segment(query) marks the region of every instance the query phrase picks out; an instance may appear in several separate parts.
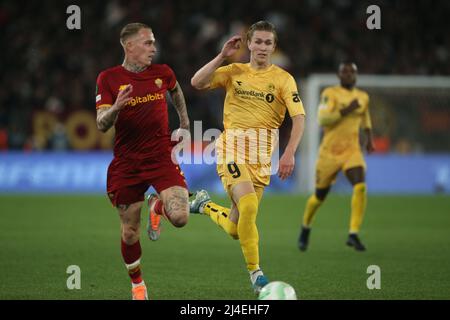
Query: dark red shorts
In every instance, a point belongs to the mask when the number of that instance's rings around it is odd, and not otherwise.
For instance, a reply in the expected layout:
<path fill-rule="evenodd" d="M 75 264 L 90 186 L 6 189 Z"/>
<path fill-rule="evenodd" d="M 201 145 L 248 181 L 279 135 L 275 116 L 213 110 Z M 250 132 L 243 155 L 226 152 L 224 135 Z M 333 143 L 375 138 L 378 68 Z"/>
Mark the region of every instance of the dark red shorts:
<path fill-rule="evenodd" d="M 144 200 L 145 193 L 151 185 L 159 193 L 168 188 L 175 186 L 180 186 L 187 189 L 187 185 L 183 173 L 178 165 L 173 163 L 170 158 L 166 161 L 142 160 L 133 160 L 121 158 L 114 158 L 108 168 L 107 181 L 107 191 L 110 201 L 114 206 L 123 205 L 129 205 Z"/>

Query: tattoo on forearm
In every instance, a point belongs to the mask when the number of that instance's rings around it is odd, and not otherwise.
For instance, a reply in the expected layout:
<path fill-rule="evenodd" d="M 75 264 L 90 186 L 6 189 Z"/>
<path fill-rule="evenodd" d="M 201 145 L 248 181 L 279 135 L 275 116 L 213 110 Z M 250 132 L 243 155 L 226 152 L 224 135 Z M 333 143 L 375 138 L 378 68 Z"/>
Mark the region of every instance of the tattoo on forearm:
<path fill-rule="evenodd" d="M 106 131 L 111 127 L 112 127 L 117 119 L 118 115 L 118 111 L 111 108 L 102 108 L 98 110 L 97 117 L 97 124 L 99 129 L 105 132 Z"/>
<path fill-rule="evenodd" d="M 176 110 L 180 118 L 180 122 L 188 122 L 188 117 L 184 95 L 181 88 L 178 82 L 175 88 L 171 93 L 172 100 Z"/>

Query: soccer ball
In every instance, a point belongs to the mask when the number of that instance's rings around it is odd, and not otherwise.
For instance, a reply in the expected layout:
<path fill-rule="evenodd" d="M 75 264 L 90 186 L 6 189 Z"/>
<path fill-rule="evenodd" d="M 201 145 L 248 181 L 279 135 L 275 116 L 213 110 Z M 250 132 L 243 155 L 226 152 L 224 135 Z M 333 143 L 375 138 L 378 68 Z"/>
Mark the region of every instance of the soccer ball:
<path fill-rule="evenodd" d="M 296 292 L 292 286 L 284 282 L 280 281 L 275 281 L 270 283 L 263 287 L 258 296 L 258 300 L 297 300 Z"/>

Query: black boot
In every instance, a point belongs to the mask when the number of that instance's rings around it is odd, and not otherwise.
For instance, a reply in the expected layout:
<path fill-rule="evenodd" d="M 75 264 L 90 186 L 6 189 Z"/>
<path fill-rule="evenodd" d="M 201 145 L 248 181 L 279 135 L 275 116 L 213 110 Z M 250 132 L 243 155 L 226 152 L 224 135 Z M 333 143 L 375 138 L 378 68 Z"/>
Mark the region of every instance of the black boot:
<path fill-rule="evenodd" d="M 357 234 L 349 234 L 346 244 L 351 247 L 354 247 L 355 250 L 360 251 L 365 251 L 366 249 L 364 245 L 361 242 Z"/>
<path fill-rule="evenodd" d="M 302 225 L 300 235 L 298 241 L 298 246 L 301 251 L 306 251 L 307 247 L 308 247 L 309 237 L 311 229 L 303 226 Z"/>

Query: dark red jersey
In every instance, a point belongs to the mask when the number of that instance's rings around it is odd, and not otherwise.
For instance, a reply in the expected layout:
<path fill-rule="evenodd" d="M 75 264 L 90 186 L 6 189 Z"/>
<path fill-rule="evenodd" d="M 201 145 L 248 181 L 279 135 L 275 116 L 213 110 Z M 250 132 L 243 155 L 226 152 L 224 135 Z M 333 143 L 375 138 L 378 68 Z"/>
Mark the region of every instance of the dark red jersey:
<path fill-rule="evenodd" d="M 146 70 L 139 73 L 134 73 L 127 70 L 122 66 L 110 68 L 100 73 L 97 79 L 96 108 L 111 107 L 114 103 L 120 90 L 124 89 L 129 83 L 134 87 L 130 95 L 133 99 L 119 112 L 115 127 L 114 156 L 119 158 L 136 159 L 165 159 L 170 158 L 171 146 L 166 95 L 167 90 L 173 90 L 176 85 L 176 78 L 171 68 L 166 65 L 151 64 Z"/>

